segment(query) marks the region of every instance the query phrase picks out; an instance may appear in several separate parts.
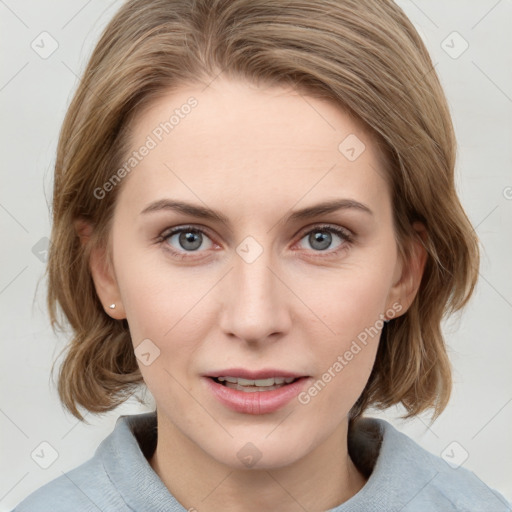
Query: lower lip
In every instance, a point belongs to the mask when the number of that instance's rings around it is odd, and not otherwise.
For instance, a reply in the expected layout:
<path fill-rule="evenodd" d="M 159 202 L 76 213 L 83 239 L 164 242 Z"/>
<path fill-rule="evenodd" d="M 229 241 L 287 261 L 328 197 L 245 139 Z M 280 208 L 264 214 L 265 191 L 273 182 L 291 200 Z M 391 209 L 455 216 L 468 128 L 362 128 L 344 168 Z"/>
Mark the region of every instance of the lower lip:
<path fill-rule="evenodd" d="M 235 411 L 241 413 L 257 415 L 272 413 L 283 407 L 299 394 L 304 387 L 308 378 L 306 377 L 300 378 L 292 383 L 273 390 L 268 391 L 246 392 L 233 389 L 218 383 L 211 378 L 206 377 L 206 382 L 209 389 L 222 404 Z"/>

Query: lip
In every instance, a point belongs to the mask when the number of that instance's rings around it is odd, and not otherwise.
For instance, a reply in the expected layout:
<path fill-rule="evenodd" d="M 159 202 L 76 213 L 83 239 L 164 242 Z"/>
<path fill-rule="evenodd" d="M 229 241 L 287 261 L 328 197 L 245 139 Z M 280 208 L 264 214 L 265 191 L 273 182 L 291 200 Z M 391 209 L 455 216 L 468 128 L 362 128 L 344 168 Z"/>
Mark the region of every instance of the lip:
<path fill-rule="evenodd" d="M 222 377 L 227 376 L 251 380 L 255 380 L 280 377 L 285 378 L 297 378 L 306 377 L 305 375 L 277 369 L 265 369 L 254 371 L 242 368 L 232 368 L 230 369 L 225 369 L 217 371 L 214 371 L 204 375 L 206 377 Z"/>
<path fill-rule="evenodd" d="M 209 392 L 224 406 L 236 412 L 246 414 L 257 415 L 270 414 L 284 407 L 303 390 L 310 378 L 305 376 L 295 376 L 287 372 L 275 372 L 269 373 L 268 371 L 256 372 L 251 372 L 247 371 L 244 373 L 219 373 L 218 375 L 204 376 L 203 379 Z M 293 377 L 298 379 L 291 383 L 274 390 L 266 391 L 245 392 L 230 388 L 216 382 L 210 377 L 227 376 L 237 377 L 251 379 L 253 380 L 258 379 L 276 377 Z"/>

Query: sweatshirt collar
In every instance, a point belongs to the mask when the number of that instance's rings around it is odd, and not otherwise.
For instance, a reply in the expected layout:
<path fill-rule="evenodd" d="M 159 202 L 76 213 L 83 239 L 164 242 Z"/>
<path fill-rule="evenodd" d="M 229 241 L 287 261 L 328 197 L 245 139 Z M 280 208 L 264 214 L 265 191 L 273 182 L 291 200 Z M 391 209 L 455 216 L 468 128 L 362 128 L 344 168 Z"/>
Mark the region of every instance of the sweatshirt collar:
<path fill-rule="evenodd" d="M 175 499 L 150 465 L 139 445 L 138 437 L 142 439 L 142 433 L 154 432 L 154 438 L 150 435 L 146 445 L 146 450 L 153 451 L 152 443 L 156 444 L 156 427 L 157 423 L 156 412 L 124 416 L 119 416 L 113 433 L 105 439 L 98 449 L 98 453 L 104 468 L 113 484 L 129 508 L 135 511 L 141 511 L 150 510 L 156 512 L 183 512 L 187 510 Z"/>

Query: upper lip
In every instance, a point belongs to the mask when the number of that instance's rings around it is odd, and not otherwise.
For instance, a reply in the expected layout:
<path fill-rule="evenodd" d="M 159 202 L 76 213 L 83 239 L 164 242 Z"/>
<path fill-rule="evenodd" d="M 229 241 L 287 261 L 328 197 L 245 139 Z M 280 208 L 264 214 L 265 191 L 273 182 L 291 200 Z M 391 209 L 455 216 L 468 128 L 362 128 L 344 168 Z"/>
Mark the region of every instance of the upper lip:
<path fill-rule="evenodd" d="M 252 370 L 241 368 L 233 368 L 229 369 L 225 369 L 217 371 L 212 371 L 204 376 L 214 378 L 227 376 L 252 380 L 266 379 L 279 377 L 288 378 L 298 378 L 305 377 L 306 375 L 279 369 L 270 369 Z"/>

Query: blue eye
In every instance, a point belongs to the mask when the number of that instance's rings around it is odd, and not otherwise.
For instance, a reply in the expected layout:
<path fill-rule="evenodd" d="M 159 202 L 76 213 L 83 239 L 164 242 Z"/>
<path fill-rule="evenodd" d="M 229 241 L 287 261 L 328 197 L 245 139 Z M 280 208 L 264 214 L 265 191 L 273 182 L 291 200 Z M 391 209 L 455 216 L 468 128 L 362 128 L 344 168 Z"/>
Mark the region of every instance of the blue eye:
<path fill-rule="evenodd" d="M 180 259 L 192 259 L 197 257 L 193 254 L 198 253 L 197 258 L 203 253 L 215 245 L 207 234 L 203 228 L 192 226 L 181 226 L 165 232 L 159 237 L 158 242 L 164 245 L 165 250 L 170 251 L 173 257 Z M 324 257 L 336 256 L 339 252 L 348 248 L 353 241 L 351 232 L 341 227 L 329 226 L 322 225 L 311 228 L 305 232 L 299 242 L 306 240 L 312 249 L 303 246 L 301 247 L 314 253 L 319 253 L 314 256 Z M 340 240 L 334 248 L 331 247 L 336 237 Z"/>
<path fill-rule="evenodd" d="M 191 252 L 198 251 L 198 250 L 206 239 L 210 244 L 206 248 L 210 248 L 212 244 L 211 241 L 201 229 L 190 227 L 183 227 L 181 228 L 175 229 L 162 237 L 164 241 L 166 241 L 172 244 L 173 238 L 176 245 L 172 245 L 173 249 L 177 249 L 180 251 Z"/>
<path fill-rule="evenodd" d="M 330 251 L 331 254 L 341 247 L 343 247 L 352 241 L 351 236 L 349 232 L 341 228 L 330 226 L 318 226 L 307 232 L 301 241 L 306 239 L 315 252 L 322 252 L 328 250 L 331 246 L 333 242 L 333 235 L 341 240 L 339 244 L 335 247 L 333 251 Z"/>

